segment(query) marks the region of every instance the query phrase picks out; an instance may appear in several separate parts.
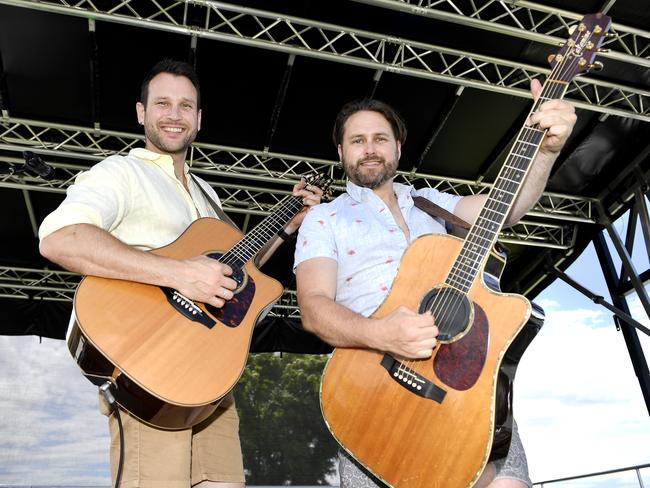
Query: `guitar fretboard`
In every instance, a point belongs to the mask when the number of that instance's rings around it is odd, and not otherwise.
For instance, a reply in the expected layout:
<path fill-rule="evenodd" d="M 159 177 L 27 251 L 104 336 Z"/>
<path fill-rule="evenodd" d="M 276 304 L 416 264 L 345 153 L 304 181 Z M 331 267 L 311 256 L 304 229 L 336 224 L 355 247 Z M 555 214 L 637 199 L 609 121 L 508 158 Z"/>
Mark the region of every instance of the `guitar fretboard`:
<path fill-rule="evenodd" d="M 520 131 L 488 195 L 487 200 L 476 221 L 466 237 L 459 255 L 446 279 L 446 284 L 465 292 L 469 291 L 482 265 L 494 244 L 516 197 L 528 173 L 545 134 L 545 130 L 525 125 Z M 567 88 L 567 82 L 549 79 L 544 85 L 540 96 L 531 109 L 531 114 L 546 100 L 562 98 Z"/>
<path fill-rule="evenodd" d="M 234 246 L 220 257 L 219 261 L 230 266 L 234 269 L 241 268 L 265 246 L 283 228 L 286 223 L 298 213 L 303 206 L 302 198 L 291 195 L 286 198 L 280 205 L 278 209 L 274 211 L 247 234 Z"/>

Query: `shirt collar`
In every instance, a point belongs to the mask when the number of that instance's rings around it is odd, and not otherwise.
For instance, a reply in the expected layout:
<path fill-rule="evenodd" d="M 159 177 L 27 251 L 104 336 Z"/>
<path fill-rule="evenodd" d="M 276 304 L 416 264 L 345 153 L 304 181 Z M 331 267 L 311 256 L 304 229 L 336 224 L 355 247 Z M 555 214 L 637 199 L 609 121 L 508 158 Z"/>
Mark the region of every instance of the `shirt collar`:
<path fill-rule="evenodd" d="M 369 197 L 375 193 L 371 189 L 357 185 L 349 180 L 348 181 L 346 187 L 346 191 L 352 199 L 360 203 L 368 200 Z M 413 185 L 406 185 L 399 183 L 393 182 L 393 189 L 399 202 L 404 195 L 410 195 L 413 189 Z"/>
<path fill-rule="evenodd" d="M 134 148 L 129 153 L 130 156 L 136 157 L 136 158 L 154 163 L 166 172 L 175 178 L 174 166 L 172 158 L 170 155 L 157 153 L 143 148 Z M 186 176 L 189 172 L 189 166 L 184 162 L 184 173 Z"/>

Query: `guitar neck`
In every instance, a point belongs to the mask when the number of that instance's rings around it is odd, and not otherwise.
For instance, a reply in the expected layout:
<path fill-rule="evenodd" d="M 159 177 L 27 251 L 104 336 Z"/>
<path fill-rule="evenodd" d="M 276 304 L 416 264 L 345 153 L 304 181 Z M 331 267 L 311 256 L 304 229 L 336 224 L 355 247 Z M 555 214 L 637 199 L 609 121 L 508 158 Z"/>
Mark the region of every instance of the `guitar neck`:
<path fill-rule="evenodd" d="M 545 136 L 546 131 L 533 126 L 523 125 L 488 195 L 487 201 L 465 239 L 460 253 L 447 278 L 446 283 L 464 292 L 468 292 L 490 251 L 495 243 L 515 200 L 530 170 L 533 161 Z M 548 100 L 563 98 L 569 83 L 552 78 L 553 72 L 550 77 L 545 83 L 539 98 L 535 102 L 529 114 L 534 113 L 542 103 Z"/>
<path fill-rule="evenodd" d="M 267 243 L 273 239 L 276 235 L 303 207 L 302 198 L 291 195 L 281 202 L 279 208 L 274 211 L 248 233 L 234 246 L 220 257 L 219 261 L 233 267 L 240 268 L 258 253 Z"/>

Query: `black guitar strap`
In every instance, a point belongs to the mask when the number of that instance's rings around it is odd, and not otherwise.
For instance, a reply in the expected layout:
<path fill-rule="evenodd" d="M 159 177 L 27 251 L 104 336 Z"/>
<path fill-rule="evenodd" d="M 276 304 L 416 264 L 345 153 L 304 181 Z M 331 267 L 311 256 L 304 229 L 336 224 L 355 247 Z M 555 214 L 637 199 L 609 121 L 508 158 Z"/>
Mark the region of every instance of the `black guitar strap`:
<path fill-rule="evenodd" d="M 230 224 L 236 228 L 238 228 L 236 224 L 231 220 L 218 204 L 208 193 L 203 187 L 199 181 L 194 175 L 190 173 L 190 175 L 195 183 L 200 189 L 216 213 L 220 220 Z"/>

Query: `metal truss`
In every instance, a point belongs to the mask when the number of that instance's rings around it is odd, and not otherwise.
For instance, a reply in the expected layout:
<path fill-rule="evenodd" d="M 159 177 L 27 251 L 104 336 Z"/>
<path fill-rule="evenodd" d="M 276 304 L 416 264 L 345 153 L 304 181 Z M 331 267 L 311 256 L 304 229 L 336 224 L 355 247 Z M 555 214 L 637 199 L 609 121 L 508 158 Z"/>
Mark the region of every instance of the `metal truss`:
<path fill-rule="evenodd" d="M 357 2 L 467 26 L 542 43 L 556 45 L 566 38 L 569 27 L 580 21 L 584 15 L 523 0 L 477 0 L 462 3 L 451 0 L 352 0 Z M 650 32 L 619 24 L 613 22 L 610 34 L 602 46 L 612 51 L 600 53 L 600 56 L 650 68 Z"/>
<path fill-rule="evenodd" d="M 208 0 L 107 0 L 101 9 L 89 0 L 70 2 L 63 0 L 0 0 L 2 4 L 135 26 L 244 45 L 397 73 L 528 98 L 530 94 L 527 88 L 532 78 L 551 73 L 548 69 L 399 38 L 384 34 L 364 31 Z M 650 121 L 650 92 L 586 77 L 580 77 L 571 82 L 566 94 L 577 107 L 608 114 Z"/>
<path fill-rule="evenodd" d="M 68 302 L 72 302 L 75 291 L 81 279 L 80 274 L 63 271 L 56 271 L 45 269 L 23 268 L 0 266 L 0 298 Z M 297 304 L 296 291 L 286 289 L 281 298 L 271 311 L 268 316 L 277 317 L 299 318 L 299 312 Z"/>
<path fill-rule="evenodd" d="M 73 181 L 76 175 L 98 161 L 113 154 L 125 153 L 143 140 L 141 135 L 18 119 L 0 119 L 0 160 L 9 166 L 0 177 L 0 187 L 63 193 Z M 194 143 L 188 156 L 193 169 L 219 190 L 219 194 L 225 211 L 254 215 L 268 215 L 276 204 L 289 193 L 294 182 L 309 173 L 320 172 L 333 176 L 339 165 L 337 161 L 307 158 L 298 156 L 236 148 L 205 143 Z M 520 223 L 504 232 L 503 240 L 520 244 L 568 248 L 573 242 L 574 227 L 578 223 L 595 223 L 592 213 L 593 199 L 546 192 L 528 216 L 563 221 L 563 226 L 541 221 Z M 399 171 L 397 180 L 409 184 L 416 183 L 418 187 L 424 186 L 459 195 L 487 193 L 491 187 L 490 183 L 450 178 L 414 172 Z M 46 180 L 25 172 L 22 154 L 26 149 L 44 157 L 56 171 L 54 179 Z M 336 189 L 344 189 L 344 182 L 339 179 Z"/>
<path fill-rule="evenodd" d="M 79 274 L 63 271 L 56 271 L 41 269 L 20 268 L 0 266 L 0 297 L 5 298 L 71 302 L 76 288 L 80 280 Z"/>

